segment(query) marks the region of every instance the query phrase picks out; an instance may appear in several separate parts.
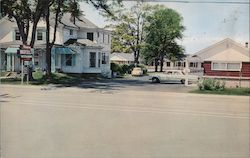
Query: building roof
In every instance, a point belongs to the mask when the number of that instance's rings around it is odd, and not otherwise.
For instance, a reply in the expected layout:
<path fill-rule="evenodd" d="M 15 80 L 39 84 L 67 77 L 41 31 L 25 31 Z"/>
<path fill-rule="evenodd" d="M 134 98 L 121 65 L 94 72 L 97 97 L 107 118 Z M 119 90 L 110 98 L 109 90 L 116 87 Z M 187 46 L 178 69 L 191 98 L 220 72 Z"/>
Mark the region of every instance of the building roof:
<path fill-rule="evenodd" d="M 194 56 L 198 56 L 203 59 L 205 59 L 215 54 L 213 54 L 214 50 L 213 52 L 214 49 L 216 54 L 218 51 L 216 53 L 216 49 L 223 46 L 224 45 L 225 45 L 227 46 L 222 49 L 227 49 L 231 47 L 235 47 L 234 48 L 239 50 L 239 51 L 245 55 L 250 56 L 249 52 L 249 48 L 247 48 L 244 46 L 243 46 L 240 44 L 229 38 L 227 38 L 223 40 L 216 43 L 201 50 L 194 54 L 192 55 Z"/>
<path fill-rule="evenodd" d="M 17 48 L 24 43 L 21 42 L 23 41 L 9 41 L 11 42 L 0 43 L 0 47 L 2 48 L 6 48 L 10 47 Z M 36 41 L 34 45 L 35 48 L 45 48 L 46 46 L 46 42 L 40 41 Z"/>
<path fill-rule="evenodd" d="M 103 48 L 103 47 L 95 42 L 92 41 L 88 39 L 70 39 L 64 43 L 66 46 L 74 45 L 88 47 Z"/>
<path fill-rule="evenodd" d="M 110 57 L 110 60 L 113 61 L 134 61 L 134 57 L 133 53 L 112 53 Z"/>
<path fill-rule="evenodd" d="M 194 54 L 190 57 L 190 60 L 197 58 L 198 58 L 202 61 L 220 60 L 221 61 L 225 60 L 226 61 L 249 61 L 250 59 L 250 53 L 249 48 L 245 47 L 240 44 L 229 38 L 227 38 L 210 46 L 201 50 Z"/>
<path fill-rule="evenodd" d="M 221 52 L 209 58 L 205 59 L 205 61 L 218 61 L 233 62 L 250 62 L 250 61 L 249 57 L 243 54 L 238 51 L 237 51 L 234 49 L 228 49 L 226 50 Z"/>
<path fill-rule="evenodd" d="M 66 13 L 62 16 L 60 24 L 64 25 L 65 26 L 79 28 L 98 28 L 95 24 L 90 21 L 83 16 L 79 16 L 81 17 L 75 19 L 75 23 L 74 25 L 73 20 L 70 14 L 71 13 Z"/>

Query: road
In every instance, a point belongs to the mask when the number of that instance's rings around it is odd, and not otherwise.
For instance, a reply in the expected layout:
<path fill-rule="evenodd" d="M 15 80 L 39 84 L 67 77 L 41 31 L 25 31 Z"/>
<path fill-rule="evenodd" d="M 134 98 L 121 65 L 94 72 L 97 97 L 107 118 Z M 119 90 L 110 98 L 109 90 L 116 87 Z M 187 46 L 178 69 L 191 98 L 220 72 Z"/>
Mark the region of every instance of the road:
<path fill-rule="evenodd" d="M 206 95 L 160 91 L 156 89 L 146 90 L 141 89 L 136 86 L 124 86 L 128 88 L 102 87 L 83 88 L 83 86 L 77 87 L 67 87 L 11 86 L 0 86 L 1 122 L 1 158 L 119 158 L 237 158 L 249 158 L 249 97 L 237 96 L 228 96 Z"/>

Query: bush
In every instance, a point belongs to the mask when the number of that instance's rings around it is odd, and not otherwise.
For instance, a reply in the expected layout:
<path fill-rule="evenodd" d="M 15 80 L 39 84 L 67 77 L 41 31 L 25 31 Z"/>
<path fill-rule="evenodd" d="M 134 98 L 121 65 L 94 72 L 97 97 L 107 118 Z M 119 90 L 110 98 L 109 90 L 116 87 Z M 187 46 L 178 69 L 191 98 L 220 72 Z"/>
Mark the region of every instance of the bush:
<path fill-rule="evenodd" d="M 204 79 L 199 81 L 198 86 L 200 90 L 205 90 L 216 91 L 220 91 L 225 89 L 225 81 L 217 80 L 218 79 L 213 79 L 207 78 L 209 79 Z"/>
<path fill-rule="evenodd" d="M 132 71 L 135 66 L 134 64 L 127 65 L 127 64 L 120 65 L 115 63 L 111 63 L 111 70 L 114 72 L 116 72 L 121 75 L 127 74 L 131 74 Z M 145 66 L 143 65 L 139 65 L 136 67 L 140 67 L 143 71 L 143 74 L 146 74 L 147 72 L 147 70 Z"/>

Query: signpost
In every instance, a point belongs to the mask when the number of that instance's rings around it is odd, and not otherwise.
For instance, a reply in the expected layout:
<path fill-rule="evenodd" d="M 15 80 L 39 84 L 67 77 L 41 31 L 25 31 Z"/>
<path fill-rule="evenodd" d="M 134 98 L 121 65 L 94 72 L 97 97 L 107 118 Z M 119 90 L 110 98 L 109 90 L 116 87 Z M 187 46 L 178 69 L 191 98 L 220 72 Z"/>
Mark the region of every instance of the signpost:
<path fill-rule="evenodd" d="M 20 49 L 17 53 L 21 60 L 22 68 L 21 67 L 22 71 L 22 75 L 21 84 L 23 84 L 24 72 L 24 65 L 28 66 L 26 67 L 27 69 L 26 73 L 27 75 L 27 82 L 26 82 L 28 85 L 29 81 L 29 64 L 33 57 L 33 55 L 31 51 L 31 47 L 26 45 L 21 45 Z"/>

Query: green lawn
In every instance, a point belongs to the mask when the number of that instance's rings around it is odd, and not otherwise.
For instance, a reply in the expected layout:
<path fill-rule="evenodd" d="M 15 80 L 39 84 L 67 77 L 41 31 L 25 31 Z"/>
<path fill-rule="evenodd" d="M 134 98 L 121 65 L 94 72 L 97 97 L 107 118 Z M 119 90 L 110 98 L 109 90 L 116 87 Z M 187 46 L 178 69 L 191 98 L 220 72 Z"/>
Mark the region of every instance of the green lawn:
<path fill-rule="evenodd" d="M 44 77 L 42 72 L 40 71 L 36 71 L 38 72 L 34 72 L 33 75 L 34 81 L 33 81 L 30 83 L 34 85 L 51 84 L 76 84 L 80 82 L 81 80 L 82 82 L 82 80 L 81 76 L 73 74 L 56 73 L 52 73 L 50 78 L 46 78 Z"/>
<path fill-rule="evenodd" d="M 67 85 L 71 84 L 71 85 L 79 83 L 81 80 L 82 82 L 82 77 L 80 75 L 70 74 L 56 73 L 52 73 L 51 77 L 48 79 L 44 77 L 42 71 L 35 71 L 37 72 L 33 72 L 33 76 L 34 80 L 29 82 L 29 84 L 34 85 L 38 85 L 55 84 L 62 84 Z M 21 78 L 4 78 L 6 79 L 1 79 L 1 83 L 4 84 L 21 84 Z M 26 79 L 24 79 L 24 84 L 26 84 Z"/>
<path fill-rule="evenodd" d="M 213 94 L 228 95 L 239 95 L 246 96 L 250 96 L 250 88 L 225 88 L 225 89 L 220 91 L 204 90 L 200 90 L 198 89 L 190 91 L 192 93 L 207 94 Z"/>

